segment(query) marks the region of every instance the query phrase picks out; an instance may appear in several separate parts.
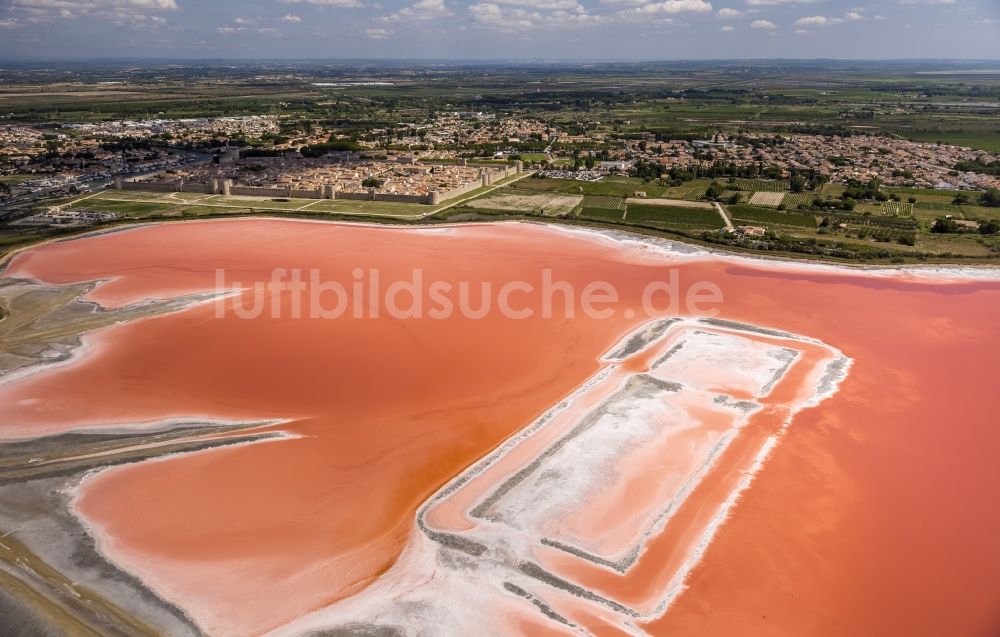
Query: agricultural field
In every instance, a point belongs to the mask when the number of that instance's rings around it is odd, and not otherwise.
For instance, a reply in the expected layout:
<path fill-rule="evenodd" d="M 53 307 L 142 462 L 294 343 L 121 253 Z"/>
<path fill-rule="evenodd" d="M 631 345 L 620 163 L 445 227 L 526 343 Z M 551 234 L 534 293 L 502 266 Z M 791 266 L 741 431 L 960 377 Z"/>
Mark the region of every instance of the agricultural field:
<path fill-rule="evenodd" d="M 167 216 L 239 213 L 255 211 L 271 213 L 291 212 L 389 216 L 400 217 L 418 217 L 434 212 L 436 208 L 419 204 L 370 201 L 301 199 L 282 200 L 278 198 L 212 195 L 200 195 L 193 193 L 164 193 L 109 190 L 90 197 L 68 201 L 68 206 L 113 212 L 123 217 L 138 218 L 153 216 Z M 183 199 L 177 195 L 187 195 Z"/>
<path fill-rule="evenodd" d="M 967 219 L 1000 219 L 1000 208 L 993 208 L 971 205 L 962 205 L 961 207 L 963 216 Z"/>
<path fill-rule="evenodd" d="M 688 207 L 649 205 L 630 205 L 626 209 L 625 221 L 631 223 L 652 223 L 669 227 L 679 227 L 683 229 L 699 228 L 712 229 L 721 228 L 724 224 L 718 213 L 713 209 L 705 209 Z"/>
<path fill-rule="evenodd" d="M 582 205 L 584 209 L 591 208 L 604 209 L 619 210 L 625 200 L 621 197 L 602 195 L 589 195 L 585 197 Z"/>
<path fill-rule="evenodd" d="M 745 205 L 728 206 L 734 224 L 759 225 L 778 225 L 805 228 L 813 228 L 817 226 L 816 219 L 813 215 L 790 211 L 780 211 L 769 208 L 763 208 Z"/>
<path fill-rule="evenodd" d="M 623 220 L 624 210 L 618 209 L 596 208 L 585 208 L 578 213 L 581 218 L 603 221 L 612 221 L 619 222 Z"/>
<path fill-rule="evenodd" d="M 469 201 L 464 204 L 467 208 L 516 212 L 527 212 L 555 216 L 571 213 L 584 199 L 583 195 L 565 194 L 556 192 L 550 193 L 541 193 L 533 191 L 510 188 L 504 188 L 492 192 L 484 196 Z M 593 206 L 600 209 L 605 206 Z M 602 199 L 613 199 L 608 196 Z"/>
<path fill-rule="evenodd" d="M 1000 152 L 1000 134 L 995 130 L 985 130 L 978 134 L 954 133 L 927 131 L 910 131 L 904 136 L 915 141 L 930 142 L 939 142 L 987 151 Z"/>
<path fill-rule="evenodd" d="M 981 193 L 974 191 L 945 190 L 929 189 L 895 187 L 887 187 L 882 189 L 888 193 L 894 193 L 905 199 L 909 196 L 916 196 L 919 201 L 935 201 L 946 200 L 949 202 L 957 196 L 962 195 L 967 197 L 971 200 L 978 198 Z"/>
<path fill-rule="evenodd" d="M 758 192 L 784 192 L 789 190 L 789 182 L 782 180 L 748 179 L 749 178 L 736 178 L 729 186 L 736 190 Z"/>
<path fill-rule="evenodd" d="M 824 197 L 838 198 L 845 192 L 846 188 L 843 184 L 829 183 L 825 183 L 818 193 Z"/>
<path fill-rule="evenodd" d="M 684 190 L 679 194 L 679 198 L 696 200 L 699 199 L 703 199 L 711 182 L 710 180 L 697 180 L 691 183 L 690 187 L 684 189 L 684 186 L 679 188 Z"/>
<path fill-rule="evenodd" d="M 906 202 L 901 202 L 889 201 L 883 203 L 880 210 L 881 214 L 896 216 L 913 216 L 913 204 Z"/>
<path fill-rule="evenodd" d="M 782 202 L 785 196 L 785 193 L 780 191 L 759 191 L 753 193 L 749 200 L 749 204 L 757 206 L 772 207 L 778 207 Z"/>
<path fill-rule="evenodd" d="M 882 213 L 882 204 L 865 202 L 866 203 L 860 203 L 855 206 L 854 212 L 862 214 L 877 215 Z"/>
<path fill-rule="evenodd" d="M 962 208 L 958 205 L 951 203 L 942 203 L 920 201 L 913 206 L 915 211 L 931 211 L 936 213 L 955 214 L 961 214 Z"/>
<path fill-rule="evenodd" d="M 540 162 L 545 161 L 549 158 L 546 154 L 542 153 L 521 153 L 521 157 L 522 161 L 527 162 Z"/>
<path fill-rule="evenodd" d="M 790 192 L 785 194 L 784 198 L 781 202 L 790 210 L 796 209 L 800 206 L 810 207 L 813 202 L 819 195 L 815 193 L 792 193 Z"/>
<path fill-rule="evenodd" d="M 91 198 L 77 203 L 73 207 L 112 212 L 124 216 L 133 216 L 140 217 L 168 213 L 179 213 L 183 208 L 185 204 L 175 203 L 159 203 L 135 201 L 119 201 L 108 199 Z"/>
<path fill-rule="evenodd" d="M 714 210 L 714 206 L 711 202 L 680 199 L 660 198 L 629 198 L 625 200 L 626 205 L 649 206 L 660 206 L 690 208 L 696 208 Z"/>

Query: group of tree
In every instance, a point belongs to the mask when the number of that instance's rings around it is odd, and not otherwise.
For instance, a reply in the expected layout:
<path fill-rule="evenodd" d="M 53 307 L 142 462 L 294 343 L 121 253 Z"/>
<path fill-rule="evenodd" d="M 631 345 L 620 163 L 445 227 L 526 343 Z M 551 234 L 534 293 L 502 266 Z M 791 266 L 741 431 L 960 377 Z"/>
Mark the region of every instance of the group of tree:
<path fill-rule="evenodd" d="M 986 161 L 981 159 L 958 162 L 955 166 L 955 170 L 961 172 L 972 172 L 989 175 L 1000 176 L 1000 160 L 990 161 Z"/>
<path fill-rule="evenodd" d="M 356 142 L 352 140 L 338 140 L 324 143 L 302 146 L 300 149 L 301 154 L 306 157 L 320 157 L 331 152 L 344 152 L 357 151 L 361 150 L 361 146 Z"/>
<path fill-rule="evenodd" d="M 706 166 L 701 163 L 693 163 L 686 165 L 675 164 L 669 167 L 659 162 L 640 159 L 635 162 L 631 172 L 632 176 L 649 180 L 654 179 L 668 180 L 673 185 L 697 179 L 726 179 L 748 178 L 781 179 L 782 171 L 780 167 L 766 165 L 762 163 L 738 164 L 734 162 L 716 161 Z M 804 190 L 811 189 L 825 182 L 826 178 L 815 171 L 810 170 L 797 173 L 804 179 L 801 185 Z"/>
<path fill-rule="evenodd" d="M 891 198 L 888 194 L 881 191 L 881 184 L 879 178 L 873 178 L 868 181 L 863 183 L 857 180 L 850 180 L 841 196 L 842 199 L 863 200 L 887 201 Z"/>
<path fill-rule="evenodd" d="M 949 216 L 937 218 L 929 230 L 933 233 L 940 234 L 945 234 L 971 231 L 971 229 L 966 228 L 958 224 L 954 218 Z M 983 235 L 995 235 L 1000 234 L 1000 221 L 991 218 L 991 220 L 978 220 L 978 232 Z"/>
<path fill-rule="evenodd" d="M 789 179 L 789 187 L 792 193 L 799 193 L 816 190 L 822 187 L 828 181 L 828 177 L 815 169 L 805 169 L 807 170 L 791 169 Z"/>

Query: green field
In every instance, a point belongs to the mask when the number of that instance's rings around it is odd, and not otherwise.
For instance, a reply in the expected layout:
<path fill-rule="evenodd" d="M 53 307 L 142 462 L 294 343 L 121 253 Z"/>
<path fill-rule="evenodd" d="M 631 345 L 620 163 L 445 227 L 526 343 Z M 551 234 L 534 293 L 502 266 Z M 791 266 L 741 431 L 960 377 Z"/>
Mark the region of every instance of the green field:
<path fill-rule="evenodd" d="M 541 162 L 546 160 L 549 158 L 543 153 L 521 153 L 522 161 L 529 162 Z"/>
<path fill-rule="evenodd" d="M 956 214 L 961 213 L 961 206 L 950 203 L 919 202 L 914 205 L 914 210 L 927 210 L 931 211 Z"/>
<path fill-rule="evenodd" d="M 722 199 L 728 202 L 734 197 L 736 197 L 738 203 L 745 203 L 752 194 L 744 191 L 732 190 L 725 190 L 722 194 Z"/>
<path fill-rule="evenodd" d="M 634 178 L 610 177 L 594 182 L 555 178 L 530 178 L 521 179 L 518 185 L 519 189 L 544 190 L 577 194 L 614 196 L 615 197 L 630 197 L 637 191 L 645 191 L 649 197 L 657 197 L 667 190 L 665 187 Z"/>
<path fill-rule="evenodd" d="M 1000 219 L 1000 208 L 993 208 L 971 205 L 962 205 L 961 207 L 963 215 L 966 219 Z"/>
<path fill-rule="evenodd" d="M 809 207 L 818 196 L 816 193 L 787 193 L 783 199 L 782 202 L 788 210 L 795 210 L 801 205 Z"/>
<path fill-rule="evenodd" d="M 781 192 L 789 190 L 789 185 L 787 181 L 781 180 L 770 180 L 756 179 L 738 178 L 729 186 L 736 190 L 756 192 L 758 191 L 773 192 Z"/>
<path fill-rule="evenodd" d="M 728 208 L 735 224 L 746 224 L 753 225 L 757 224 L 789 226 L 803 228 L 815 228 L 817 225 L 815 217 L 810 214 L 801 213 L 790 211 L 783 212 L 775 209 L 741 205 L 735 205 Z"/>
<path fill-rule="evenodd" d="M 711 183 L 711 180 L 697 180 L 678 188 L 682 191 L 678 194 L 678 198 L 693 200 L 701 199 L 705 197 L 707 190 Z"/>
<path fill-rule="evenodd" d="M 624 211 L 619 209 L 597 208 L 588 208 L 584 207 L 579 214 L 580 217 L 585 218 L 604 221 L 621 221 L 623 218 Z"/>
<path fill-rule="evenodd" d="M 585 208 L 592 208 L 618 210 L 622 207 L 624 200 L 622 197 L 618 197 L 605 195 L 589 195 L 584 198 L 582 206 Z"/>
<path fill-rule="evenodd" d="M 112 212 L 120 214 L 144 216 L 148 215 L 179 211 L 183 204 L 157 203 L 130 201 L 117 201 L 105 199 L 92 198 L 75 203 L 73 207 Z"/>
<path fill-rule="evenodd" d="M 724 225 L 722 219 L 714 209 L 648 205 L 628 205 L 625 217 L 627 223 L 647 223 L 651 222 L 669 227 L 678 226 L 694 226 L 706 228 L 719 228 Z"/>
<path fill-rule="evenodd" d="M 421 204 L 369 201 L 302 199 L 290 199 L 286 201 L 276 201 L 272 198 L 213 195 L 188 196 L 186 201 L 175 197 L 179 194 L 190 195 L 194 193 L 168 193 L 124 191 L 110 190 L 71 203 L 72 206 L 94 210 L 103 210 L 130 217 L 143 217 L 152 215 L 241 213 L 249 211 L 280 212 L 328 213 L 412 217 L 416 217 L 434 212 L 437 208 Z"/>
<path fill-rule="evenodd" d="M 881 189 L 888 193 L 895 193 L 901 195 L 903 199 L 910 195 L 915 195 L 920 199 L 927 197 L 945 197 L 951 199 L 962 193 L 972 199 L 977 199 L 982 193 L 975 191 L 941 190 L 899 187 L 885 187 Z"/>
<path fill-rule="evenodd" d="M 907 132 L 904 136 L 915 141 L 928 142 L 941 142 L 953 145 L 994 152 L 1000 152 L 1000 131 L 984 131 L 978 134 L 956 133 L 944 133 L 921 131 Z"/>
<path fill-rule="evenodd" d="M 913 203 L 889 201 L 882 204 L 880 213 L 895 216 L 912 216 L 913 212 Z"/>

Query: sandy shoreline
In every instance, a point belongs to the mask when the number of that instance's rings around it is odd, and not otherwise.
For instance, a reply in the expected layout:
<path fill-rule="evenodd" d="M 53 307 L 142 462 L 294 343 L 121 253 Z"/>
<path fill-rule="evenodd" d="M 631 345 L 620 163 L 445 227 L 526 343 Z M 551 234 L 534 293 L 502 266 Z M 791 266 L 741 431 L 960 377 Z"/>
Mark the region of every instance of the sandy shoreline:
<path fill-rule="evenodd" d="M 624 243 L 634 242 L 643 245 L 654 245 L 667 252 L 747 261 L 757 265 L 770 263 L 786 265 L 798 265 L 807 268 L 817 267 L 852 272 L 874 273 L 879 272 L 902 273 L 941 272 L 971 279 L 985 278 L 989 279 L 1000 278 L 1000 264 L 908 264 L 900 265 L 856 264 L 816 259 L 802 259 L 789 256 L 761 255 L 726 250 L 718 247 L 686 242 L 680 239 L 661 237 L 630 232 L 626 229 L 602 229 L 584 226 L 574 226 L 542 220 L 502 220 L 486 222 L 444 223 L 427 226 L 401 223 L 314 219 L 256 214 L 246 216 L 223 218 L 144 221 L 120 226 L 89 231 L 66 237 L 58 237 L 15 249 L 0 256 L 0 277 L 9 264 L 18 254 L 50 244 L 111 234 L 158 225 L 233 222 L 262 219 L 313 224 L 325 224 L 432 232 L 472 226 L 495 226 L 507 224 L 522 224 L 539 225 L 566 232 L 610 237 Z"/>

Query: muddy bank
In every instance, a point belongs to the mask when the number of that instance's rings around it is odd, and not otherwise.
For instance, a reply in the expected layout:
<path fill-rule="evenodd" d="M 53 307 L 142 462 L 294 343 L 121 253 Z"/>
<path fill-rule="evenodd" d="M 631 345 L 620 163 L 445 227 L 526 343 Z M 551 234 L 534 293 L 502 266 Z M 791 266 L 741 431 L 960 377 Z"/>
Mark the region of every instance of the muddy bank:
<path fill-rule="evenodd" d="M 191 453 L 229 445 L 259 442 L 281 436 L 277 433 L 256 433 L 252 430 L 264 423 L 217 425 L 186 423 L 173 428 L 166 422 L 151 433 L 71 434 L 0 444 L 0 574 L 6 594 L 0 601 L 11 609 L 0 624 L 10 634 L 86 634 L 130 637 L 161 635 L 195 636 L 203 634 L 182 609 L 162 599 L 137 578 L 116 566 L 101 554 L 92 533 L 74 512 L 73 502 L 78 485 L 91 472 L 122 464 L 140 462 L 170 454 Z"/>

